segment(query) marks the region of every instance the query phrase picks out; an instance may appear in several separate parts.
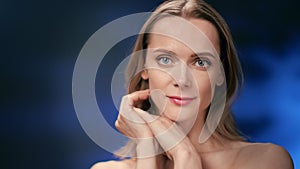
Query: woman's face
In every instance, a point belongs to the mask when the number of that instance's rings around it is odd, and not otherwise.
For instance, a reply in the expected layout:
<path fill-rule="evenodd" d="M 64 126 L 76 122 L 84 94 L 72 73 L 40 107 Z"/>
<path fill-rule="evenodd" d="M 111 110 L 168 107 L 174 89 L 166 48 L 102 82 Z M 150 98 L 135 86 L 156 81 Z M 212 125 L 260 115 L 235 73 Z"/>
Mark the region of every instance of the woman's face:
<path fill-rule="evenodd" d="M 142 72 L 142 79 L 149 79 L 149 85 L 150 91 L 152 90 L 159 89 L 163 95 L 165 104 L 163 115 L 173 121 L 177 121 L 180 119 L 185 120 L 193 116 L 185 112 L 179 115 L 182 109 L 188 110 L 195 108 L 195 105 L 199 105 L 197 112 L 200 115 L 204 118 L 205 112 L 211 102 L 211 98 L 215 82 L 213 74 L 217 74 L 218 63 L 217 59 L 212 56 L 204 54 L 203 56 L 200 51 L 196 53 L 183 43 L 170 37 L 151 33 L 147 50 L 146 67 L 147 69 Z M 208 21 L 200 19 L 189 19 L 189 21 L 201 31 L 208 39 L 217 52 L 220 53 L 219 40 L 216 28 Z M 188 34 L 190 32 L 184 32 Z"/>

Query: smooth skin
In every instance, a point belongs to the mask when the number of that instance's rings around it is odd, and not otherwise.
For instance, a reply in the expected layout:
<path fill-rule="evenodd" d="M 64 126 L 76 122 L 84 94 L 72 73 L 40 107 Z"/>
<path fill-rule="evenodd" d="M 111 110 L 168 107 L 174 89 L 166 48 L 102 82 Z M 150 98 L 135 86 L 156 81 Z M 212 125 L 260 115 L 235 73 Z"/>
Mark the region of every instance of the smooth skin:
<path fill-rule="evenodd" d="M 211 91 L 210 87 L 211 85 L 208 75 L 205 70 L 207 65 L 201 60 L 197 60 L 191 59 L 194 52 L 179 42 L 170 38 L 157 35 L 151 35 L 148 48 L 158 48 L 174 52 L 184 63 L 190 67 L 199 87 L 199 96 L 201 101 L 197 118 L 195 124 L 185 138 L 173 148 L 165 153 L 154 157 L 144 158 L 135 158 L 119 161 L 99 162 L 92 166 L 92 169 L 294 169 L 291 157 L 285 149 L 277 145 L 266 143 L 251 143 L 239 141 L 231 141 L 225 139 L 218 141 L 211 137 L 203 144 L 198 144 L 198 138 L 204 123 L 204 116 L 210 102 Z M 147 70 L 142 73 L 142 78 L 149 80 L 149 89 L 132 93 L 127 95 L 128 103 L 135 117 L 144 123 L 136 123 L 126 118 L 120 113 L 115 124 L 118 130 L 125 135 L 134 138 L 142 138 L 153 137 L 173 124 L 176 120 L 178 110 L 180 107 L 168 101 L 164 114 L 152 122 L 148 122 L 151 115 L 146 112 L 134 107 L 135 104 L 149 98 L 150 90 L 155 89 L 160 89 L 167 95 L 181 92 L 188 88 L 188 79 L 181 79 L 180 83 L 163 73 L 153 70 Z M 220 52 L 219 39 L 216 28 L 210 22 L 200 19 L 190 19 L 189 21 L 204 33 L 209 39 L 217 51 Z M 166 144 L 170 138 L 161 138 L 157 140 L 160 145 Z M 137 143 L 137 156 L 143 150 Z M 153 143 L 147 146 L 152 146 L 156 143 Z M 163 63 L 168 63 L 166 59 Z"/>

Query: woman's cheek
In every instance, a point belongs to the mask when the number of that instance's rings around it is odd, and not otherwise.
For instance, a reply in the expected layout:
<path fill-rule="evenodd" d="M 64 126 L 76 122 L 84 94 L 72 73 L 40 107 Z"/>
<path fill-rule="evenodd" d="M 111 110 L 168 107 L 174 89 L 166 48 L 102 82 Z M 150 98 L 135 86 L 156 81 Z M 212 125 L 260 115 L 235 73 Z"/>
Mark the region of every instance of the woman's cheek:
<path fill-rule="evenodd" d="M 170 83 L 171 79 L 170 75 L 169 75 L 166 73 L 162 71 L 158 70 L 149 70 L 149 88 L 152 89 L 162 89 L 166 87 L 166 85 L 168 85 Z"/>
<path fill-rule="evenodd" d="M 210 80 L 208 79 L 204 80 L 203 79 L 202 83 L 198 83 L 199 94 L 200 100 L 200 109 L 201 109 L 200 111 L 204 110 L 208 107 L 210 103 L 212 98 L 211 99 L 212 93 L 212 87 L 210 83 Z"/>

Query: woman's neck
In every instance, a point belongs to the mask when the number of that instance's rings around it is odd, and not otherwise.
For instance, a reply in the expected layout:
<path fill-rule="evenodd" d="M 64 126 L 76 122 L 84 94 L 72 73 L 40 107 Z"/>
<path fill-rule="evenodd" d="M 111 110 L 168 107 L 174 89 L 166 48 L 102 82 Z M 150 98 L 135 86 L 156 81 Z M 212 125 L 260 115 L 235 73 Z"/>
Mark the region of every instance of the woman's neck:
<path fill-rule="evenodd" d="M 187 134 L 187 136 L 190 140 L 196 149 L 198 153 L 207 152 L 216 151 L 224 149 L 228 142 L 229 141 L 225 139 L 220 137 L 216 138 L 216 134 L 214 132 L 204 143 L 200 143 L 199 141 L 199 137 L 201 133 L 202 129 L 204 125 L 205 119 L 204 121 L 205 110 L 203 113 L 199 113 L 194 124 Z"/>

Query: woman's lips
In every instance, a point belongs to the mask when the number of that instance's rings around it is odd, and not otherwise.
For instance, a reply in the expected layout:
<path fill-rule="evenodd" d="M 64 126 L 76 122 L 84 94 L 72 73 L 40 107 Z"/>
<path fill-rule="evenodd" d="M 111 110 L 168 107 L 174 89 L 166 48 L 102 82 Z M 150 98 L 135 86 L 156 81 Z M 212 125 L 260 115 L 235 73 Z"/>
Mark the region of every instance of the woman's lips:
<path fill-rule="evenodd" d="M 184 97 L 174 96 L 168 96 L 168 97 L 172 103 L 173 103 L 178 106 L 184 106 L 192 102 L 195 98 Z"/>

